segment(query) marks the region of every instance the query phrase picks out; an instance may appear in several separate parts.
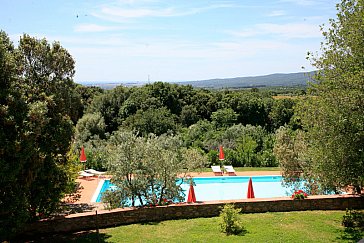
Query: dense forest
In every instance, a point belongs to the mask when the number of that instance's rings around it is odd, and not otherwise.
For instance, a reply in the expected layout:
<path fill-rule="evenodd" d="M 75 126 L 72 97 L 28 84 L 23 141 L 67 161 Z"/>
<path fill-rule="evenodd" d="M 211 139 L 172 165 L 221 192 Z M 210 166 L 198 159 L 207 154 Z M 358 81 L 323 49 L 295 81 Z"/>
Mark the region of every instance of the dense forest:
<path fill-rule="evenodd" d="M 289 97 L 273 98 L 272 92 L 267 91 L 251 90 L 231 91 L 227 90 L 213 91 L 202 89 L 197 89 L 189 86 L 158 82 L 140 87 L 130 88 L 119 86 L 111 90 L 105 91 L 95 87 L 82 87 L 81 99 L 85 101 L 84 114 L 77 124 L 75 139 L 78 148 L 85 146 L 86 151 L 89 155 L 88 166 L 93 166 L 101 170 L 103 166 L 96 151 L 102 142 L 107 140 L 112 133 L 120 129 L 138 132 L 138 136 L 147 136 L 152 133 L 158 136 L 164 134 L 171 134 L 181 137 L 184 147 L 194 147 L 208 156 L 208 165 L 220 163 L 217 158 L 217 148 L 221 145 L 225 148 L 226 158 L 225 163 L 237 166 L 279 166 L 273 154 L 274 134 L 276 129 L 286 124 L 293 127 L 300 126 L 292 118 L 294 105 L 299 96 Z M 94 95 L 91 102 L 90 94 Z"/>

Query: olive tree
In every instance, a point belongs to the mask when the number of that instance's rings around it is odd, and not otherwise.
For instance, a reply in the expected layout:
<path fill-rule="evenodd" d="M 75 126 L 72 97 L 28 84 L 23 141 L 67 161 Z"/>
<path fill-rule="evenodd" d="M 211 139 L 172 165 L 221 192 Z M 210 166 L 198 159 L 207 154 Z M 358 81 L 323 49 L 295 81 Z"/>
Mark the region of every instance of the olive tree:
<path fill-rule="evenodd" d="M 115 201 L 115 196 L 118 197 L 116 206 L 135 206 L 138 200 L 139 205 L 152 204 L 160 204 L 163 200 L 182 201 L 182 191 L 180 184 L 176 183 L 177 176 L 184 178 L 187 176 L 189 171 L 194 170 L 203 166 L 205 162 L 204 157 L 195 149 L 184 149 L 180 140 L 176 137 L 164 135 L 159 137 L 151 135 L 146 138 L 139 137 L 133 132 L 120 130 L 114 133 L 109 142 L 109 149 L 108 170 L 113 176 L 111 181 L 119 188 L 115 191 L 109 192 L 104 199 L 105 202 Z"/>
<path fill-rule="evenodd" d="M 312 54 L 308 57 L 319 71 L 315 77 L 316 82 L 310 86 L 309 96 L 297 106 L 298 115 L 301 119 L 303 129 L 308 132 L 305 134 L 307 145 L 306 155 L 310 158 L 313 175 L 320 184 L 338 189 L 346 186 L 351 185 L 360 193 L 364 179 L 364 99 L 364 0 L 343 0 L 337 6 L 337 19 L 331 19 L 329 28 L 322 27 L 324 39 L 321 46 L 321 53 L 318 57 Z"/>

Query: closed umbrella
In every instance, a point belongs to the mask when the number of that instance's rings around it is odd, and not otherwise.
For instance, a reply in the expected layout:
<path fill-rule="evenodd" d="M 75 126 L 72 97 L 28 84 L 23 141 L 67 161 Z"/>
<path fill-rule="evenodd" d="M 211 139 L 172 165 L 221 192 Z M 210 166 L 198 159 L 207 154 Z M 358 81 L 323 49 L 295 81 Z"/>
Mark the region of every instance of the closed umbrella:
<path fill-rule="evenodd" d="M 219 148 L 219 160 L 224 160 L 224 155 L 223 148 L 221 145 Z"/>
<path fill-rule="evenodd" d="M 254 193 L 252 182 L 252 178 L 250 177 L 248 185 L 247 198 L 255 198 Z"/>
<path fill-rule="evenodd" d="M 86 155 L 84 149 L 84 148 L 82 145 L 80 157 L 80 162 L 82 163 L 86 163 L 87 160 Z M 85 165 L 86 167 L 86 164 Z"/>
<path fill-rule="evenodd" d="M 193 183 L 191 183 L 190 186 L 188 196 L 187 203 L 194 203 L 196 202 L 196 198 L 194 190 Z"/>

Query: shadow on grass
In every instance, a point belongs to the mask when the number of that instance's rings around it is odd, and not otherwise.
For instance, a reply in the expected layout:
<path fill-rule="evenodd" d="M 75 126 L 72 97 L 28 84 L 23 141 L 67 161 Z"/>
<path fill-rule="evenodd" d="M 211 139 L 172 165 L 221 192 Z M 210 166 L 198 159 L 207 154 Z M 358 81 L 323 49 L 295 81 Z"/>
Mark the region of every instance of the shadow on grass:
<path fill-rule="evenodd" d="M 160 221 L 155 221 L 153 222 L 143 222 L 139 224 L 141 225 L 159 225 L 160 223 Z"/>
<path fill-rule="evenodd" d="M 247 234 L 248 233 L 250 233 L 244 228 L 243 227 L 240 231 L 233 233 L 228 234 L 224 233 L 228 236 L 232 236 L 234 235 L 237 236 L 243 236 Z"/>
<path fill-rule="evenodd" d="M 100 242 L 106 242 L 107 239 L 111 237 L 112 236 L 104 233 L 102 233 L 96 234 L 98 233 L 94 230 L 92 231 L 87 231 L 79 232 L 71 234 L 57 234 L 44 236 L 40 236 L 36 238 L 30 239 L 24 239 L 20 241 L 12 241 L 15 242 L 22 242 L 41 243 L 50 242 L 54 243 L 69 242 L 77 242 L 86 243 L 91 242 L 89 243 Z"/>
<path fill-rule="evenodd" d="M 357 242 L 364 238 L 364 231 L 359 228 L 350 227 L 346 227 L 340 234 L 340 237 L 338 237 L 339 239 L 344 240 L 350 242 Z"/>
<path fill-rule="evenodd" d="M 242 231 L 238 234 L 236 235 L 240 236 L 243 236 L 247 234 L 249 232 L 245 229 L 246 228 L 242 229 Z"/>
<path fill-rule="evenodd" d="M 67 215 L 74 214 L 78 213 L 91 212 L 94 210 L 95 206 L 85 203 L 66 203 L 62 204 L 59 210 L 53 215 L 50 216 L 53 217 L 63 217 Z"/>
<path fill-rule="evenodd" d="M 345 215 L 343 217 L 342 224 L 345 228 L 340 233 L 340 239 L 345 240 L 351 242 L 357 242 L 364 238 L 364 211 L 351 210 L 347 210 Z"/>

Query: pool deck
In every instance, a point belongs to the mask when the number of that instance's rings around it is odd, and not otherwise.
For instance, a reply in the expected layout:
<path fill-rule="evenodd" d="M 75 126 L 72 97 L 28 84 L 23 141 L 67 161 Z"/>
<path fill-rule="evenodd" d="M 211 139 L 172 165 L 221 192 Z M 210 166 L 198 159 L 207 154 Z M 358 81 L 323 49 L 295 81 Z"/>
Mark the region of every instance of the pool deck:
<path fill-rule="evenodd" d="M 80 184 L 79 185 L 79 196 L 76 201 L 72 202 L 69 203 L 73 204 L 91 204 L 91 200 L 101 179 L 102 178 L 94 177 L 80 177 L 75 181 Z M 281 175 L 281 171 L 249 171 L 247 172 L 236 172 L 236 176 L 254 176 L 275 175 Z M 189 174 L 193 177 L 215 177 L 213 173 L 214 172 L 203 172 L 199 173 L 191 173 Z M 227 177 L 230 175 L 224 174 L 223 177 Z M 97 207 L 97 203 L 92 203 L 96 205 Z M 215 176 L 218 177 L 222 177 L 220 176 Z"/>

